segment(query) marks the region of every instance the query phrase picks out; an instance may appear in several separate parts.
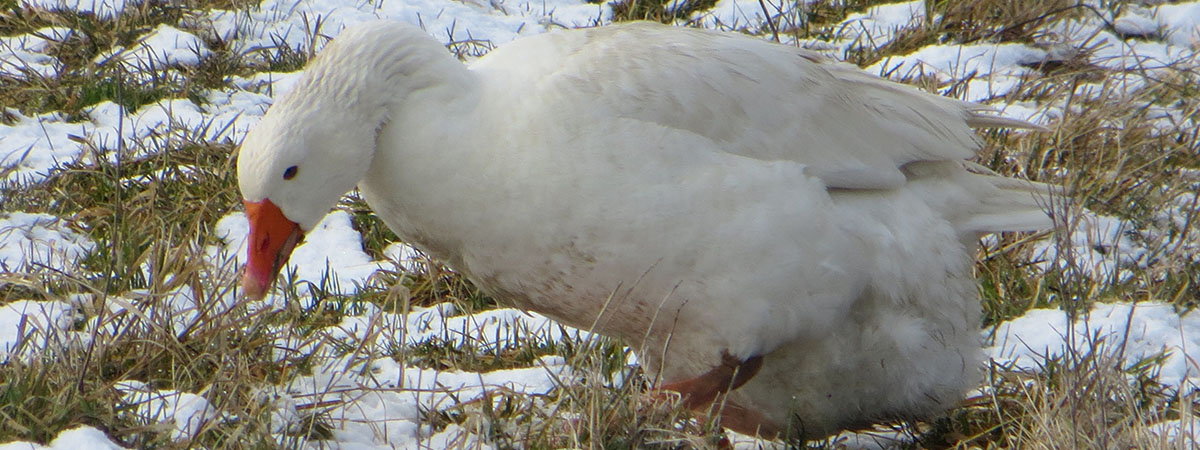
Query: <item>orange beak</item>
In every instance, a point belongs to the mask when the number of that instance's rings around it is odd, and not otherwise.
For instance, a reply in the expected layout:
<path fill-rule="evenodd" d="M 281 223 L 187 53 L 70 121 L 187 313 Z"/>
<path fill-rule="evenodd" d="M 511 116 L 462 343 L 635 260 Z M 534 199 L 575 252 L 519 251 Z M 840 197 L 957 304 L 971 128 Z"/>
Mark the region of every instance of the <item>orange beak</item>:
<path fill-rule="evenodd" d="M 274 282 L 280 269 L 287 261 L 296 244 L 302 239 L 303 233 L 298 224 L 287 219 L 279 208 L 267 198 L 259 202 L 244 201 L 250 230 L 248 241 L 248 257 L 242 282 L 246 297 L 255 300 L 263 298 Z"/>

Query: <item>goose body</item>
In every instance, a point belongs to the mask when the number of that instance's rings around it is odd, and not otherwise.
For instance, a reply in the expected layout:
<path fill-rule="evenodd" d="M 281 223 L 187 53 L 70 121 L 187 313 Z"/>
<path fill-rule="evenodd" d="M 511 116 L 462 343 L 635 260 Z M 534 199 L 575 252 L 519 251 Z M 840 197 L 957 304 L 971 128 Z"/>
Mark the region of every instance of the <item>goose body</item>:
<path fill-rule="evenodd" d="M 356 185 L 377 215 L 401 238 L 459 271 L 496 298 L 579 327 L 622 338 L 637 350 L 646 370 L 665 388 L 680 391 L 698 408 L 724 395 L 723 424 L 739 431 L 797 439 L 814 438 L 885 419 L 929 417 L 953 405 L 980 378 L 979 306 L 972 266 L 977 238 L 987 232 L 1036 229 L 1050 224 L 1034 196 L 1045 187 L 968 170 L 964 161 L 979 148 L 972 126 L 1021 126 L 1025 123 L 986 116 L 979 107 L 889 82 L 809 52 L 736 35 L 642 23 L 544 34 L 512 42 L 466 67 L 423 31 L 404 24 L 382 21 L 346 30 L 317 56 L 294 91 L 278 102 L 244 141 L 239 158 L 239 180 L 252 226 L 245 286 L 249 296 L 263 296 L 296 241 Z"/>

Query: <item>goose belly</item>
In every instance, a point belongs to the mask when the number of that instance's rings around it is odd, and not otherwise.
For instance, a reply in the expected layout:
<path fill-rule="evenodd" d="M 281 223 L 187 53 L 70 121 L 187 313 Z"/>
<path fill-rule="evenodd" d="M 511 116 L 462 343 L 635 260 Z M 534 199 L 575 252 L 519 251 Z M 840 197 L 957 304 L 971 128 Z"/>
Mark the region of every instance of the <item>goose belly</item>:
<path fill-rule="evenodd" d="M 835 199 L 847 220 L 859 225 L 853 232 L 869 245 L 870 263 L 862 268 L 871 274 L 870 281 L 851 307 L 852 313 L 827 335 L 817 339 L 797 338 L 767 355 L 758 375 L 730 396 L 731 403 L 759 412 L 769 421 L 788 430 L 794 438 L 812 439 L 889 420 L 930 418 L 954 406 L 982 379 L 980 326 L 981 314 L 973 271 L 974 248 L 964 246 L 956 229 L 919 192 L 902 189 L 891 194 L 874 198 L 858 194 L 842 194 Z"/>

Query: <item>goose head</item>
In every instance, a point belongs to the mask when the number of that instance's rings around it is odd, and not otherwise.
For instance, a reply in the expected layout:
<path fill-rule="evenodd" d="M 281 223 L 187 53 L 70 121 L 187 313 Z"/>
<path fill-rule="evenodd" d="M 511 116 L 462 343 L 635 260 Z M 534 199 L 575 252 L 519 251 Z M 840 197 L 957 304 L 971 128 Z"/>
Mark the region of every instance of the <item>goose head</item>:
<path fill-rule="evenodd" d="M 263 297 L 305 232 L 311 231 L 345 193 L 353 189 L 367 172 L 378 146 L 377 137 L 391 112 L 403 107 L 408 93 L 428 87 L 444 78 L 447 72 L 466 71 L 435 39 L 416 28 L 402 23 L 379 21 L 347 29 L 320 52 L 307 68 L 295 87 L 272 107 L 243 140 L 238 157 L 238 180 L 249 222 L 248 255 L 242 282 L 247 297 L 254 299 Z"/>
<path fill-rule="evenodd" d="M 261 123 L 249 133 L 243 143 L 238 162 L 239 183 L 250 229 L 247 260 L 243 277 L 243 285 L 246 295 L 252 298 L 261 298 L 270 287 L 279 271 L 305 233 L 311 231 L 341 196 L 353 188 L 370 161 L 375 143 L 362 132 L 355 133 L 351 124 L 332 119 L 318 120 L 311 116 L 319 112 L 311 102 L 285 100 L 266 115 Z"/>

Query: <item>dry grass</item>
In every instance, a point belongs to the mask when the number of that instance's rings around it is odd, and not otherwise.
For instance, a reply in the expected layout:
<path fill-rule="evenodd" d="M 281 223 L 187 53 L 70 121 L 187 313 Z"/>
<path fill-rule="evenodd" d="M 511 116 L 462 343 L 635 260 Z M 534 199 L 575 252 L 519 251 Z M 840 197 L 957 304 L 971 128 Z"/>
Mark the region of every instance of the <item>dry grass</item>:
<path fill-rule="evenodd" d="M 187 139 L 148 140 L 148 157 L 114 163 L 97 156 L 67 166 L 37 186 L 0 186 L 0 211 L 47 212 L 66 219 L 98 243 L 79 271 L 31 268 L 0 274 L 0 306 L 27 299 L 67 301 L 80 313 L 73 332 L 27 341 L 25 346 L 52 349 L 43 356 L 0 364 L 0 441 L 19 439 L 47 442 L 59 432 L 81 424 L 96 426 L 122 445 L 141 448 L 209 447 L 213 448 L 292 447 L 330 436 L 329 403 L 301 404 L 299 425 L 282 434 L 271 428 L 273 405 L 261 392 L 312 372 L 323 354 L 342 355 L 364 351 L 321 331 L 371 304 L 387 312 L 450 301 L 467 313 L 497 307 L 465 280 L 435 263 L 416 274 L 387 273 L 351 297 L 332 295 L 325 290 L 284 310 L 254 310 L 230 301 L 235 268 L 210 266 L 203 249 L 220 242 L 212 233 L 217 220 L 240 203 L 233 174 L 234 146 Z M 1069 206 L 1111 215 L 1163 232 L 1152 238 L 1197 243 L 1195 202 L 1178 225 L 1161 224 L 1164 211 L 1197 189 L 1200 142 L 1195 128 L 1158 129 L 1152 106 L 1171 106 L 1192 117 L 1200 113 L 1200 80 L 1189 70 L 1120 73 L 1086 64 L 1085 48 L 1075 58 L 1043 67 L 1004 100 L 1063 106 L 1066 112 L 1049 133 L 989 132 L 980 161 L 995 170 L 1071 187 Z M 436 340 L 412 347 L 398 343 L 387 357 L 420 367 L 478 370 L 533 366 L 545 355 L 564 356 L 581 376 L 542 397 L 500 390 L 448 409 L 426 412 L 426 420 L 435 427 L 458 426 L 502 448 L 714 448 L 722 438 L 709 421 L 699 420 L 647 392 L 639 371 L 625 366 L 626 348 L 609 340 L 548 342 L 531 337 L 496 351 Z M 1167 391 L 1153 380 L 1153 361 L 1130 368 L 1113 358 L 1118 343 L 1082 342 L 1070 356 L 1045 360 L 1039 373 L 992 366 L 986 389 L 936 423 L 907 425 L 913 448 L 1169 448 L 1173 445 L 1152 427 L 1163 420 L 1193 419 L 1196 396 Z M 86 107 L 108 99 L 132 109 L 165 98 L 197 98 L 204 89 L 224 86 L 228 77 L 262 70 L 213 41 L 214 56 L 197 67 L 145 86 L 117 70 L 94 66 L 91 59 L 112 45 L 125 45 L 159 23 L 179 24 L 191 9 L 248 6 L 235 2 L 150 2 L 115 19 L 33 10 L 2 0 L 0 34 L 13 35 L 52 25 L 70 27 L 79 33 L 52 51 L 68 67 L 61 76 L 20 80 L 0 77 L 0 102 L 26 113 L 59 111 L 78 119 Z M 1167 302 L 1186 312 L 1200 300 L 1200 269 L 1195 247 L 1146 245 L 1158 249 L 1146 265 L 1126 268 L 1129 278 L 1092 280 L 1070 265 L 1043 271 L 1029 264 L 1031 236 L 1006 235 L 988 244 L 978 267 L 987 326 L 1016 317 L 1035 307 L 1056 307 L 1077 312 L 1098 301 Z M 842 56 L 863 66 L 934 43 L 1045 42 L 1040 27 L 1056 20 L 1097 14 L 1070 1 L 929 1 L 929 14 L 943 17 L 908 30 L 883 48 L 860 47 Z M 210 420 L 190 442 L 172 442 L 169 429 L 140 419 L 114 386 L 121 380 L 140 380 L 156 388 L 197 393 L 233 420 Z M 879 1 L 823 1 L 798 10 L 763 2 L 774 13 L 771 25 L 749 24 L 748 30 L 798 42 L 835 36 L 844 17 Z M 713 3 L 633 1 L 613 3 L 616 18 L 682 21 Z M 395 236 L 354 196 L 339 206 L 351 212 L 369 253 L 377 257 Z M 201 312 L 194 321 L 180 322 L 170 313 L 181 289 L 190 289 Z M 298 68 L 307 56 L 301 49 L 265 50 L 272 69 Z M 1145 88 L 1122 94 L 1116 76 L 1133 75 L 1150 80 Z M 1087 99 L 1074 95 L 1080 84 L 1096 82 L 1104 95 Z M 912 80 L 926 88 L 961 96 L 960 86 Z M 454 48 L 465 55 L 487 51 L 486 43 L 463 41 Z M 284 338 L 307 344 L 285 349 L 273 348 Z M 807 445 L 837 449 L 838 440 Z"/>

